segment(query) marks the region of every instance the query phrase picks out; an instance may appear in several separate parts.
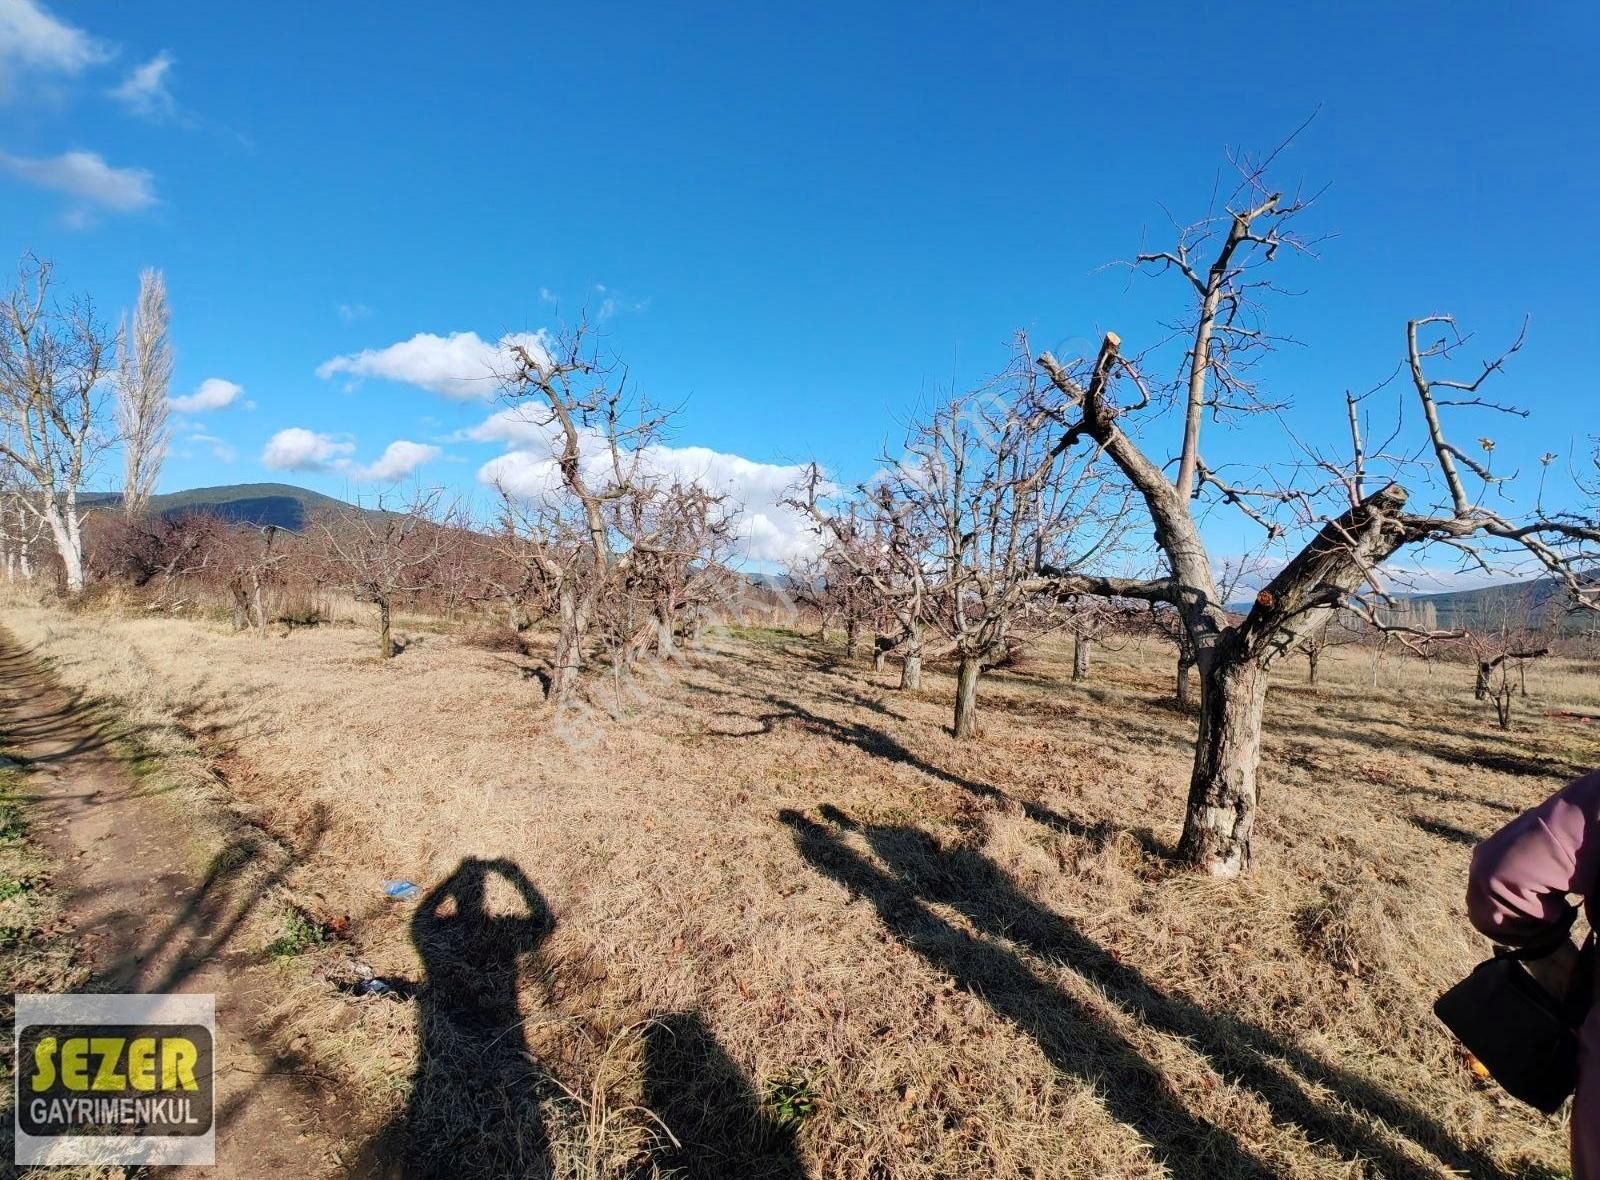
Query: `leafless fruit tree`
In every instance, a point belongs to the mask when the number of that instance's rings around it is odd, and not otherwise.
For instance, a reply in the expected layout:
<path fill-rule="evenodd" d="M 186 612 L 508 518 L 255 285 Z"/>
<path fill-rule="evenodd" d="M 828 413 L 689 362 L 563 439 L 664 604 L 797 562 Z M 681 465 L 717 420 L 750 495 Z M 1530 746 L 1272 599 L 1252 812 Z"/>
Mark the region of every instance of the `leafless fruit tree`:
<path fill-rule="evenodd" d="M 600 358 L 582 324 L 546 348 L 512 346 L 508 371 L 502 377 L 502 398 L 521 409 L 524 422 L 548 433 L 551 458 L 544 487 L 501 490 L 502 506 L 499 553 L 523 572 L 518 582 L 555 603 L 557 634 L 546 699 L 558 708 L 572 697 L 592 646 L 603 646 L 618 680 L 651 646 L 664 658 L 672 655 L 687 614 L 696 613 L 720 583 L 719 572 L 734 540 L 734 515 L 725 496 L 672 469 L 658 444 L 669 416 L 629 389 L 626 370 Z"/>
<path fill-rule="evenodd" d="M 30 258 L 23 261 L 16 287 L 0 303 L 0 456 L 13 466 L 12 479 L 22 492 L 16 503 L 45 522 L 61 560 L 68 594 L 80 594 L 85 584 L 79 492 L 108 441 L 103 427 L 102 382 L 106 338 L 88 300 L 81 298 L 61 307 L 50 300 L 51 265 Z"/>
<path fill-rule="evenodd" d="M 982 672 L 1007 656 L 1016 635 L 1056 625 L 1057 580 L 1106 557 L 1119 540 L 1126 499 L 1119 499 L 1103 479 L 1098 453 L 1073 451 L 1052 429 L 1051 415 L 1040 409 L 1035 374 L 1023 339 L 1019 362 L 989 385 L 941 405 L 912 427 L 906 454 L 882 477 L 909 508 L 909 533 L 925 540 L 922 561 L 933 586 L 931 619 L 956 654 L 958 665 L 953 731 L 961 739 L 977 735 L 977 686 Z"/>
<path fill-rule="evenodd" d="M 232 609 L 232 623 L 235 631 L 242 631 L 253 624 L 258 636 L 265 636 L 268 622 L 265 593 L 278 579 L 292 552 L 282 529 L 270 524 L 262 526 L 242 526 L 232 531 L 226 551 L 227 581 Z M 330 551 L 337 552 L 333 539 L 336 532 L 350 539 L 340 543 L 357 552 L 363 552 L 356 528 L 329 520 L 324 522 L 325 539 Z M 387 610 L 380 604 L 381 643 L 389 656 Z M 375 530 L 366 528 L 369 542 L 376 542 Z M 349 562 L 341 562 L 345 573 L 352 572 Z M 369 543 L 366 549 L 377 549 L 378 545 Z"/>
<path fill-rule="evenodd" d="M 902 660 L 899 687 L 904 690 L 920 689 L 932 600 L 927 554 L 930 540 L 919 530 L 927 521 L 895 476 L 862 489 L 841 509 L 823 505 L 826 483 L 816 464 L 809 466 L 802 486 L 783 502 L 810 516 L 822 540 L 822 585 L 807 588 L 812 599 L 832 587 L 844 587 L 847 593 L 838 606 L 856 618 L 862 593 L 874 598 L 879 612 L 894 623 L 892 632 L 876 636 L 874 665 L 880 672 L 887 655 L 898 650 Z"/>
<path fill-rule="evenodd" d="M 170 318 L 163 276 L 159 270 L 147 269 L 141 273 L 138 301 L 131 320 L 120 325 L 117 337 L 117 367 L 114 375 L 116 428 L 124 451 L 123 510 L 130 515 L 142 514 L 155 487 L 170 441 L 168 398 L 174 361 L 168 336 Z"/>
<path fill-rule="evenodd" d="M 393 609 L 431 588 L 434 571 L 454 531 L 450 526 L 451 513 L 442 509 L 440 492 L 419 492 L 401 512 L 387 509 L 381 496 L 371 508 L 328 512 L 317 517 L 312 526 L 332 581 L 349 590 L 359 600 L 377 607 L 380 657 L 387 660 L 397 654 L 392 635 Z M 250 584 L 253 590 L 260 585 L 258 580 Z M 250 569 L 260 568 L 259 560 Z"/>
<path fill-rule="evenodd" d="M 1514 522 L 1469 492 L 1462 470 L 1494 487 L 1487 463 L 1468 456 L 1445 432 L 1440 410 L 1446 406 L 1492 408 L 1478 393 L 1485 380 L 1499 372 L 1522 338 L 1469 381 L 1430 377 L 1428 364 L 1446 360 L 1460 340 L 1447 317 L 1430 316 L 1407 323 L 1405 354 L 1441 500 L 1431 511 L 1415 512 L 1409 490 L 1394 480 L 1369 489 L 1371 467 L 1389 461 L 1386 447 L 1369 448 L 1356 397 L 1349 399 L 1352 455 L 1337 461 L 1301 444 L 1310 459 L 1294 469 L 1326 480 L 1315 488 L 1265 480 L 1244 483 L 1208 466 L 1200 446 L 1205 419 L 1273 406 L 1251 378 L 1249 363 L 1272 343 L 1260 315 L 1260 301 L 1272 288 L 1262 269 L 1302 246 L 1290 224 L 1305 204 L 1266 189 L 1260 168 L 1246 167 L 1240 184 L 1221 212 L 1181 232 L 1175 249 L 1139 255 L 1134 264 L 1177 275 L 1192 296 L 1186 363 L 1174 394 L 1180 435 L 1174 476 L 1122 428 L 1126 416 L 1157 403 L 1114 334 L 1107 333 L 1095 359 L 1079 370 L 1047 352 L 1037 359 L 1058 394 L 1057 413 L 1064 442 L 1089 441 L 1105 453 L 1140 496 L 1166 571 L 1149 579 L 1080 576 L 1063 584 L 1076 592 L 1164 602 L 1176 609 L 1196 653 L 1202 686 L 1199 731 L 1179 854 L 1212 875 L 1231 876 L 1248 868 L 1257 807 L 1257 772 L 1268 673 L 1277 658 L 1326 626 L 1335 611 L 1369 587 L 1380 593 L 1379 567 L 1402 546 L 1434 543 L 1472 551 L 1497 544 L 1516 546 L 1588 604 L 1596 604 L 1596 588 L 1583 586 L 1574 571 L 1579 550 L 1600 544 L 1600 526 L 1544 515 Z M 1285 536 L 1284 514 L 1310 539 L 1258 593 L 1242 620 L 1229 617 L 1192 506 L 1213 497 L 1238 507 L 1274 537 Z M 1423 344 L 1422 330 L 1442 328 L 1446 338 Z M 1115 396 L 1119 378 L 1135 390 L 1128 400 Z"/>

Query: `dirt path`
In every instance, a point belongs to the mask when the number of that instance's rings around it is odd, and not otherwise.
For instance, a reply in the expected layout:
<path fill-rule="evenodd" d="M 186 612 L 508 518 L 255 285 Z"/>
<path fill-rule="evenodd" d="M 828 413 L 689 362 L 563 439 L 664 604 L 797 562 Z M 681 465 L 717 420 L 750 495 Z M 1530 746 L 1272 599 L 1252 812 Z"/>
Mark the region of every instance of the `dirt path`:
<path fill-rule="evenodd" d="M 274 1176 L 315 1177 L 342 1174 L 335 1151 L 339 1108 L 325 1081 L 273 1045 L 273 1030 L 263 1018 L 271 990 L 270 971 L 249 971 L 256 960 L 235 938 L 274 873 L 269 841 L 247 838 L 219 843 L 206 871 L 195 871 L 196 843 L 178 799 L 144 787 L 110 749 L 79 695 L 57 685 L 6 632 L 0 629 L 0 734 L 29 767 L 30 830 L 60 867 L 54 882 L 79 942 L 79 959 L 93 971 L 91 991 L 214 993 L 217 1001 L 217 1167 L 176 1169 L 177 1175 L 246 1178 Z"/>

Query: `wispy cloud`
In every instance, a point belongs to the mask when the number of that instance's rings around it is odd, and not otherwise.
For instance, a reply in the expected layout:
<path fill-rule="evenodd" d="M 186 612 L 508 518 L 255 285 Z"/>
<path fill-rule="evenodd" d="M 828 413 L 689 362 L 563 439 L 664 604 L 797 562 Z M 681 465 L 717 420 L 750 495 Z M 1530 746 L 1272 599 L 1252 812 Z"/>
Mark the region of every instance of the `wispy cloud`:
<path fill-rule="evenodd" d="M 269 469 L 308 472 L 334 470 L 356 450 L 353 443 L 338 440 L 331 436 L 300 427 L 291 427 L 279 431 L 270 438 L 262 452 L 261 463 Z"/>
<path fill-rule="evenodd" d="M 109 92 L 110 96 L 122 104 L 130 113 L 143 118 L 155 120 L 175 118 L 179 110 L 169 85 L 169 78 L 175 59 L 170 52 L 163 50 L 149 61 L 132 69 L 121 83 Z"/>
<path fill-rule="evenodd" d="M 119 212 L 131 212 L 150 207 L 156 200 L 152 174 L 143 168 L 115 168 L 94 152 L 69 151 L 58 156 L 45 158 L 20 157 L 0 152 L 0 168 L 35 186 L 60 192 L 93 205 Z"/>
<path fill-rule="evenodd" d="M 237 449 L 224 440 L 214 436 L 202 429 L 197 428 L 187 436 L 185 441 L 190 443 L 207 446 L 214 457 L 225 463 L 233 463 L 237 458 Z"/>
<path fill-rule="evenodd" d="M 0 102 L 10 97 L 25 72 L 74 76 L 92 66 L 110 60 L 111 49 L 82 30 L 60 20 L 34 0 L 0 0 Z"/>
<path fill-rule="evenodd" d="M 373 308 L 361 303 L 340 303 L 337 307 L 337 313 L 344 322 L 348 323 L 369 318 L 373 315 Z"/>
<path fill-rule="evenodd" d="M 370 377 L 407 384 L 460 400 L 488 400 L 498 393 L 499 377 L 512 367 L 510 348 L 520 345 L 537 359 L 548 357 L 548 338 L 544 332 L 508 334 L 495 343 L 484 340 L 474 332 L 452 332 L 447 337 L 425 332 L 381 349 L 370 349 L 333 358 L 318 367 L 315 373 L 323 379 L 346 374 L 354 384 Z"/>
<path fill-rule="evenodd" d="M 207 412 L 222 409 L 234 403 L 244 391 L 242 386 L 224 379 L 214 377 L 203 380 L 193 393 L 169 399 L 169 405 L 175 412 L 189 414 Z"/>

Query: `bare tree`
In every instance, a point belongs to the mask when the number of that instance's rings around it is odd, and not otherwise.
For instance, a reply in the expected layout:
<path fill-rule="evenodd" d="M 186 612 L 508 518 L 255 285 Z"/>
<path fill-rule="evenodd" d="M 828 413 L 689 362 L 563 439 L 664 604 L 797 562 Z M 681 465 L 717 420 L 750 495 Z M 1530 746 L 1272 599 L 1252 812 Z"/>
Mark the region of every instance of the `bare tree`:
<path fill-rule="evenodd" d="M 838 607 L 856 618 L 861 590 L 875 598 L 879 610 L 894 623 L 894 633 L 876 636 L 874 665 L 880 672 L 887 654 L 898 649 L 902 655 L 900 689 L 920 689 L 932 597 L 927 559 L 928 538 L 919 530 L 927 521 L 898 478 L 886 479 L 869 488 L 863 487 L 843 510 L 826 510 L 820 501 L 825 485 L 820 468 L 811 464 L 800 488 L 783 502 L 809 515 L 823 541 L 823 585 L 845 588 Z"/>
<path fill-rule="evenodd" d="M 1320 632 L 1309 633 L 1301 640 L 1300 650 L 1307 660 L 1307 682 L 1313 686 L 1317 685 L 1322 656 L 1330 649 L 1359 643 L 1364 636 L 1358 620 L 1347 612 L 1341 612 Z"/>
<path fill-rule="evenodd" d="M 0 558 L 7 580 L 31 581 L 34 575 L 35 557 L 47 527 L 44 517 L 33 505 L 24 502 L 24 498 L 31 495 L 30 486 L 14 464 L 0 461 Z"/>
<path fill-rule="evenodd" d="M 906 457 L 883 477 L 910 508 L 909 532 L 926 540 L 922 559 L 936 588 L 932 618 L 955 652 L 958 663 L 953 732 L 961 739 L 977 735 L 977 686 L 983 670 L 1010 656 L 1012 638 L 1025 629 L 1038 630 L 1052 624 L 1057 579 L 1106 556 L 1118 539 L 1124 501 L 1107 496 L 1096 454 L 1072 456 L 1051 433 L 1051 416 L 1036 409 L 1037 393 L 1024 342 L 1020 362 L 992 385 L 942 405 L 912 429 Z"/>
<path fill-rule="evenodd" d="M 0 456 L 14 465 L 13 478 L 23 491 L 16 502 L 45 522 L 63 564 L 66 588 L 71 595 L 81 593 L 85 584 L 79 491 L 107 441 L 101 426 L 102 400 L 100 389 L 105 351 L 104 334 L 87 299 L 78 299 L 63 307 L 50 302 L 51 265 L 28 257 L 22 264 L 17 285 L 0 304 Z"/>
<path fill-rule="evenodd" d="M 1370 468 L 1387 454 L 1367 447 L 1354 398 L 1350 402 L 1352 456 L 1341 462 L 1305 448 L 1313 461 L 1299 468 L 1332 477 L 1321 487 L 1237 481 L 1206 465 L 1199 440 L 1206 417 L 1275 407 L 1249 379 L 1249 362 L 1273 343 L 1260 317 L 1260 299 L 1273 289 L 1261 269 L 1303 246 L 1289 225 L 1306 204 L 1266 189 L 1260 168 L 1246 167 L 1241 184 L 1220 213 L 1182 232 L 1174 250 L 1138 256 L 1136 264 L 1179 275 L 1193 297 L 1190 341 L 1176 399 L 1180 412 L 1178 465 L 1174 478 L 1123 430 L 1122 419 L 1155 401 L 1115 334 L 1107 333 L 1094 360 L 1078 371 L 1046 352 L 1037 360 L 1059 396 L 1056 412 L 1065 443 L 1088 439 L 1107 455 L 1142 499 L 1166 572 L 1149 579 L 1081 576 L 1063 584 L 1076 592 L 1166 602 L 1177 611 L 1196 654 L 1202 685 L 1200 722 L 1179 856 L 1213 874 L 1229 876 L 1248 868 L 1257 806 L 1257 769 L 1269 670 L 1278 657 L 1324 627 L 1333 614 L 1367 586 L 1381 592 L 1378 570 L 1402 546 L 1436 543 L 1467 549 L 1496 542 L 1517 546 L 1567 585 L 1577 599 L 1596 606 L 1596 588 L 1584 588 L 1574 573 L 1575 550 L 1600 543 L 1600 527 L 1544 515 L 1515 523 L 1468 492 L 1462 468 L 1495 487 L 1486 463 L 1468 457 L 1445 433 L 1439 409 L 1447 404 L 1494 408 L 1478 395 L 1483 381 L 1501 370 L 1509 352 L 1487 363 L 1473 381 L 1433 379 L 1425 371 L 1428 361 L 1448 357 L 1459 337 L 1421 345 L 1420 329 L 1453 326 L 1446 317 L 1430 316 L 1407 324 L 1406 356 L 1443 499 L 1432 512 L 1412 512 L 1410 492 L 1396 480 L 1369 490 Z M 1310 539 L 1259 592 L 1244 618 L 1230 618 L 1192 508 L 1201 495 L 1236 506 L 1276 538 L 1287 534 L 1278 516 L 1291 511 Z M 1112 389 L 1120 377 L 1129 377 L 1135 396 L 1123 404 Z"/>
<path fill-rule="evenodd" d="M 227 581 L 231 604 L 234 631 L 242 631 L 253 624 L 258 636 L 265 637 L 267 626 L 266 591 L 277 579 L 281 568 L 290 555 L 279 527 L 271 524 L 263 526 L 245 526 L 234 531 L 227 556 Z M 375 530 L 369 526 L 365 531 L 370 544 L 362 547 L 354 528 L 324 520 L 324 535 L 334 553 L 339 551 L 333 540 L 335 529 L 350 538 L 345 547 L 359 554 L 377 548 Z M 388 635 L 387 611 L 380 604 L 381 643 L 386 658 L 392 653 Z M 351 583 L 359 595 L 361 591 L 352 575 Z M 346 562 L 346 572 L 354 573 L 351 564 Z"/>
<path fill-rule="evenodd" d="M 511 369 L 502 379 L 502 397 L 524 408 L 526 422 L 550 430 L 555 477 L 530 509 L 512 513 L 533 528 L 527 533 L 536 543 L 529 552 L 557 603 L 557 642 L 547 689 L 547 700 L 559 707 L 572 697 L 584 665 L 586 644 L 602 594 L 616 576 L 621 562 L 611 509 L 644 478 L 643 451 L 657 440 L 664 418 L 628 390 L 626 371 L 601 361 L 582 324 L 547 351 L 515 344 L 511 351 Z M 509 506 L 513 498 L 500 489 Z"/>
<path fill-rule="evenodd" d="M 397 654 L 391 633 L 394 608 L 416 597 L 430 586 L 433 570 L 445 548 L 450 531 L 440 507 L 440 492 L 421 492 L 400 512 L 387 510 L 381 497 L 372 508 L 325 513 L 313 525 L 334 580 L 352 592 L 358 600 L 377 607 L 380 658 L 388 659 Z M 249 588 L 258 594 L 261 583 L 257 580 Z M 236 610 L 243 592 L 235 591 Z"/>
<path fill-rule="evenodd" d="M 139 296 L 130 326 L 124 321 L 117 334 L 116 423 L 124 452 L 123 510 L 130 515 L 142 514 L 155 487 L 169 446 L 168 403 L 174 361 L 168 336 L 170 316 L 163 276 L 159 270 L 147 269 L 141 273 Z"/>

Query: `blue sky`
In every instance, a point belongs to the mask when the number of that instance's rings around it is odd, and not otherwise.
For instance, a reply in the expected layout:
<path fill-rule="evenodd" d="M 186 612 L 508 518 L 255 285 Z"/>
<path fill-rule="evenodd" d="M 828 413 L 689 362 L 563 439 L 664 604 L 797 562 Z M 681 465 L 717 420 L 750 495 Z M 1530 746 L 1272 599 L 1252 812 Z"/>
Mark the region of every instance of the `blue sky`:
<path fill-rule="evenodd" d="M 1275 170 L 1281 184 L 1328 188 L 1303 228 L 1336 236 L 1281 276 L 1303 294 L 1278 306 L 1274 325 L 1303 341 L 1264 370 L 1303 438 L 1334 437 L 1344 388 L 1370 386 L 1399 360 L 1407 316 L 1450 310 L 1490 349 L 1531 316 L 1530 338 L 1497 392 L 1533 411 L 1529 420 L 1463 419 L 1460 434 L 1496 438 L 1496 463 L 1532 471 L 1539 452 L 1566 451 L 1594 432 L 1600 102 L 1590 71 L 1600 19 L 1593 5 L 1347 5 L 1338 16 L 1129 4 L 707 6 L 482 4 L 474 6 L 95 4 L 0 0 L 0 254 L 52 257 L 64 287 L 91 292 L 109 317 L 132 302 L 141 266 L 166 271 L 178 357 L 176 392 L 229 405 L 185 414 L 163 489 L 274 478 L 353 496 L 358 474 L 428 459 L 414 478 L 469 488 L 507 441 L 467 437 L 496 407 L 438 392 L 442 360 L 508 332 L 535 332 L 587 308 L 650 395 L 682 408 L 673 439 L 747 487 L 756 511 L 770 506 L 786 465 L 817 459 L 846 482 L 865 477 L 922 400 L 1004 365 L 1010 333 L 1025 327 L 1038 347 L 1116 330 L 1132 348 L 1155 339 L 1184 297 L 1178 286 L 1101 267 L 1169 237 L 1163 204 L 1183 219 L 1200 216 L 1229 148 L 1268 149 L 1320 108 Z M 1253 460 L 1281 449 L 1279 425 L 1260 420 L 1209 435 L 1209 461 Z M 1251 527 L 1220 517 L 1207 526 L 1221 553 L 1245 547 Z M 1164 458 L 1171 430 L 1150 435 Z"/>

